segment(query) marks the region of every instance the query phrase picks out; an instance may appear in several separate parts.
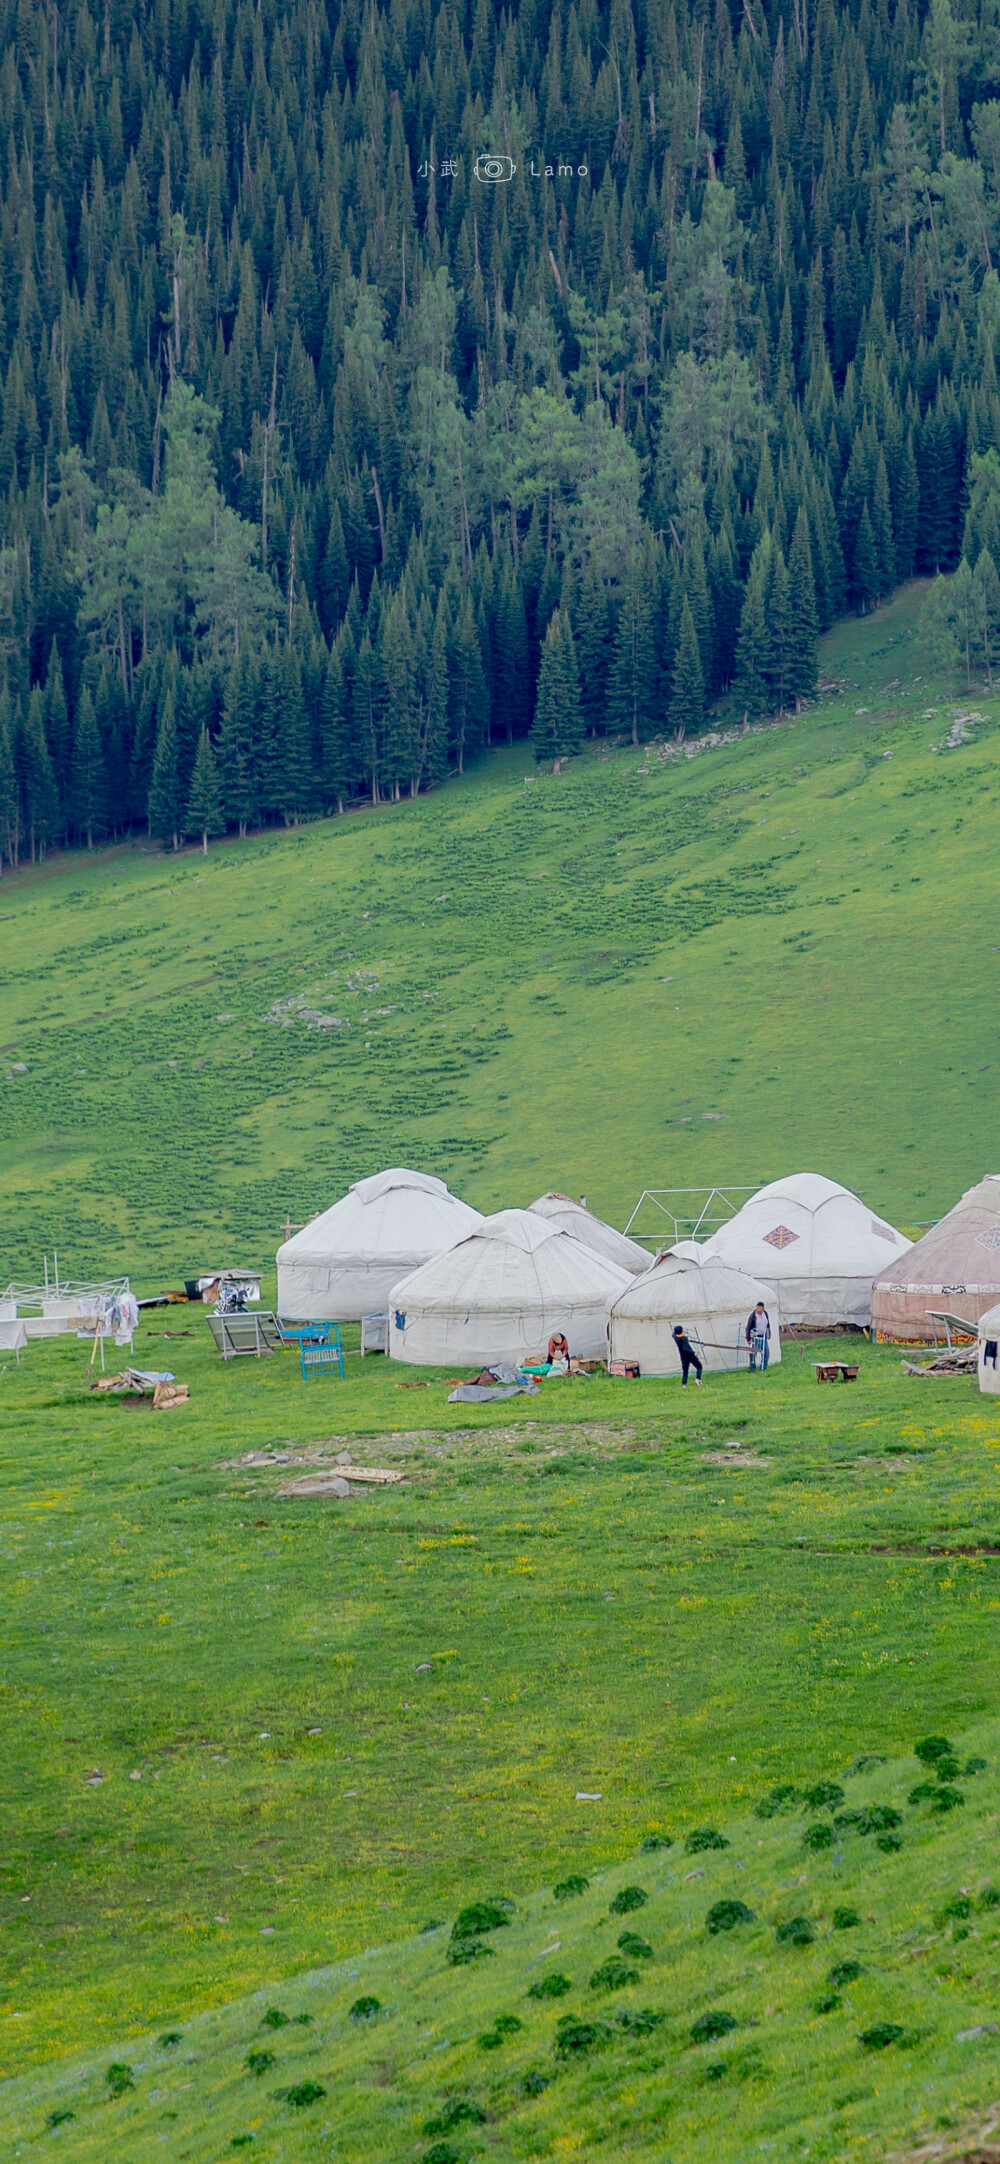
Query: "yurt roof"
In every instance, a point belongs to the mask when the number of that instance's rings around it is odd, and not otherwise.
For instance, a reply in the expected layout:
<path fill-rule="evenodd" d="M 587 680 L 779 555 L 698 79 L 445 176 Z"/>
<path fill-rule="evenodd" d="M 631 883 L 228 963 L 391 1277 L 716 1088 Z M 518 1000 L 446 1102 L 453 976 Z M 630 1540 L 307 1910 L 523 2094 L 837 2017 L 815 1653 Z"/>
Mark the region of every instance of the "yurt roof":
<path fill-rule="evenodd" d="M 649 1253 L 636 1242 L 601 1219 L 584 1204 L 554 1191 L 549 1191 L 538 1198 L 529 1206 L 529 1210 L 634 1274 L 647 1269 L 650 1261 Z"/>
<path fill-rule="evenodd" d="M 498 1311 L 565 1304 L 568 1311 L 575 1305 L 587 1305 L 612 1299 L 632 1282 L 628 1272 L 528 1210 L 508 1209 L 481 1220 L 464 1239 L 413 1271 L 392 1290 L 393 1302 L 404 1308 L 456 1306 L 465 1312 Z"/>
<path fill-rule="evenodd" d="M 902 1234 L 874 1213 L 854 1191 L 817 1174 L 800 1173 L 772 1182 L 757 1191 L 730 1220 L 715 1232 L 707 1244 L 710 1255 L 761 1271 L 773 1283 L 785 1278 L 836 1276 L 872 1279 L 889 1265 L 894 1269 L 910 1245 Z"/>
<path fill-rule="evenodd" d="M 987 1175 L 963 1194 L 954 1207 L 896 1262 L 883 1261 L 875 1280 L 895 1289 L 922 1288 L 937 1291 L 950 1287 L 972 1293 L 1000 1286 L 1000 1175 Z"/>
<path fill-rule="evenodd" d="M 613 1315 L 673 1322 L 685 1320 L 695 1314 L 739 1312 L 748 1315 L 759 1301 L 776 1306 L 774 1288 L 732 1266 L 709 1257 L 704 1263 L 669 1250 L 640 1278 L 632 1282 L 613 1304 Z"/>
<path fill-rule="evenodd" d="M 334 1258 L 399 1260 L 401 1265 L 454 1243 L 482 1221 L 480 1214 L 451 1193 L 441 1178 L 403 1168 L 390 1168 L 355 1183 L 342 1198 L 280 1247 L 277 1262 L 284 1266 Z"/>

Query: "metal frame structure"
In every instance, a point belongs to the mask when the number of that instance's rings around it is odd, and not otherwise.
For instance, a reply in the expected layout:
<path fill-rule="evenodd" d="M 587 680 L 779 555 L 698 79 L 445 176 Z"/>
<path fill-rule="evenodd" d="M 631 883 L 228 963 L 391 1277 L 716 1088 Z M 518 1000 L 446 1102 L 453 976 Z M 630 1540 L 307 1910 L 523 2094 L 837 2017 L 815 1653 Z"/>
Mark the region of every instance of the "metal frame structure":
<path fill-rule="evenodd" d="M 756 1193 L 760 1182 L 753 1185 L 704 1188 L 644 1190 L 623 1231 L 640 1244 L 656 1248 L 669 1240 L 706 1238 L 738 1213 L 747 1197 Z M 663 1220 L 663 1224 L 649 1223 L 655 1213 Z M 644 1227 L 636 1224 L 645 1212 L 647 1222 Z"/>
<path fill-rule="evenodd" d="M 0 1302 L 14 1302 L 18 1309 L 37 1309 L 40 1314 L 53 1299 L 62 1302 L 79 1301 L 82 1312 L 92 1312 L 107 1299 L 119 1297 L 131 1289 L 128 1276 L 100 1281 L 84 1281 L 58 1277 L 58 1266 L 50 1279 L 47 1268 L 44 1285 L 30 1285 L 12 1281 L 0 1294 Z"/>

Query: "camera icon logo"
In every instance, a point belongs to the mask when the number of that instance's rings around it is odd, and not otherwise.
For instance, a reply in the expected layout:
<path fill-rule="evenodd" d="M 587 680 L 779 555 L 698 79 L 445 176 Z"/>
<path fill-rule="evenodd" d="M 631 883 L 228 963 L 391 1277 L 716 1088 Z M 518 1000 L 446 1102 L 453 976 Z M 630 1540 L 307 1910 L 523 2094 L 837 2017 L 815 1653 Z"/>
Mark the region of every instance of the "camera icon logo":
<path fill-rule="evenodd" d="M 508 183 L 513 179 L 516 169 L 515 163 L 509 156 L 490 153 L 484 153 L 477 156 L 474 167 L 475 178 L 481 183 L 492 184 Z"/>

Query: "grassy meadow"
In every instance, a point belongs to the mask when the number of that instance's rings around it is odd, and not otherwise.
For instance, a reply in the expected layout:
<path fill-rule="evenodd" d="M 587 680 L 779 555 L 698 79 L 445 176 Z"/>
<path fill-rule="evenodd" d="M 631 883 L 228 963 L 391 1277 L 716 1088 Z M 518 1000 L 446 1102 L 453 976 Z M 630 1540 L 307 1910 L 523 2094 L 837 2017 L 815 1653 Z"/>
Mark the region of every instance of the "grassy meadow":
<path fill-rule="evenodd" d="M 953 718 L 940 685 L 930 691 L 915 586 L 874 617 L 841 626 L 824 644 L 824 668 L 841 689 L 799 719 L 687 757 L 662 742 L 636 751 L 599 744 L 562 775 L 539 774 L 521 746 L 427 799 L 170 857 L 143 846 L 59 859 L 4 881 L 0 890 L 0 1181 L 5 1269 L 35 1279 L 54 1248 L 64 1270 L 125 1269 L 147 1290 L 159 1274 L 272 1257 L 285 1215 L 300 1223 L 359 1176 L 394 1161 L 434 1166 L 481 1208 L 524 1202 L 554 1184 L 623 1223 L 643 1188 L 760 1181 L 806 1165 L 859 1187 L 879 1212 L 906 1223 L 935 1218 L 991 1161 L 997 1054 L 989 986 L 1000 930 L 996 890 L 996 702 L 973 702 L 984 717 L 958 749 L 939 751 Z"/>
<path fill-rule="evenodd" d="M 908 1381 L 892 1348 L 863 1346 L 856 1385 L 816 1388 L 818 1342 L 788 1342 L 780 1368 L 680 1385 L 592 1376 L 494 1407 L 449 1406 L 446 1376 L 359 1358 L 349 1330 L 346 1381 L 303 1383 L 295 1354 L 222 1366 L 199 1308 L 149 1311 L 134 1356 L 190 1383 L 190 1404 L 169 1414 L 90 1394 L 85 1343 L 50 1340 L 0 1368 L 0 1795 L 0 2156 L 315 2158 L 463 2164 L 472 2157 L 649 2157 L 661 2164 L 902 2155 L 919 2138 L 948 2146 L 995 2094 L 997 1974 L 999 1412 L 968 1380 Z M 963 706 L 929 683 L 914 590 L 824 643 L 830 693 L 809 715 L 694 754 L 597 746 L 562 776 L 537 775 L 516 749 L 434 798 L 172 859 L 135 847 L 27 870 L 0 888 L 0 1187 L 6 1275 L 38 1277 L 43 1249 L 67 1271 L 127 1269 L 142 1293 L 215 1262 L 270 1262 L 286 1211 L 297 1222 L 366 1171 L 407 1160 L 440 1171 L 481 1208 L 564 1186 L 622 1224 L 642 1187 L 756 1181 L 805 1166 L 847 1180 L 898 1223 L 931 1219 L 997 1160 L 991 948 L 1000 949 L 995 867 L 997 706 L 976 697 L 966 743 L 940 750 Z M 282 1496 L 287 1480 L 344 1452 L 406 1478 L 341 1500 Z M 452 1924 L 471 1901 L 514 1902 L 489 1958 L 451 1965 Z M 935 1733 L 956 1744 L 958 1808 L 906 1800 L 923 1777 L 913 1743 Z M 708 1907 L 739 1897 L 754 1919 L 713 1935 Z M 887 1831 L 834 1818 L 881 1806 L 902 1815 Z M 722 2009 L 737 2027 L 694 2039 L 698 2017 Z M 753 1815 L 775 1784 L 795 1790 L 773 1817 Z M 822 1779 L 844 1789 L 840 1805 L 801 1800 Z M 615 1918 L 611 1899 L 637 1884 L 648 1900 Z M 564 1997 L 529 1995 L 550 1972 L 570 1981 Z M 557 1905 L 551 1889 L 573 1874 L 589 1887 Z M 706 1827 L 728 1846 L 686 1847 Z M 802 1945 L 776 1938 L 799 1915 Z"/>

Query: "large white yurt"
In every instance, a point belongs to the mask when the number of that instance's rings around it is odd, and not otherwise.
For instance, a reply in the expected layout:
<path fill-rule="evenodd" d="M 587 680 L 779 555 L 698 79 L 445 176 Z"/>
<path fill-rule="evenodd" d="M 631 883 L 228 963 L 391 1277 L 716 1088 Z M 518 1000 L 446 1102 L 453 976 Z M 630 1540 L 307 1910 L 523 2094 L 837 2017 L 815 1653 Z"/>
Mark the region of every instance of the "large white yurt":
<path fill-rule="evenodd" d="M 596 1216 L 586 1205 L 551 1190 L 529 1205 L 530 1211 L 634 1275 L 647 1270 L 652 1258 L 646 1249 Z"/>
<path fill-rule="evenodd" d="M 974 1330 L 980 1316 L 1000 1302 L 1000 1175 L 988 1175 L 964 1193 L 952 1209 L 907 1251 L 898 1268 L 887 1260 L 876 1274 L 872 1298 L 872 1319 L 881 1335 L 906 1341 L 934 1339 L 930 1310 L 944 1310 L 967 1320 Z"/>
<path fill-rule="evenodd" d="M 607 1308 L 609 1359 L 637 1362 L 643 1376 L 668 1376 L 681 1373 L 681 1363 L 672 1333 L 675 1324 L 682 1324 L 708 1372 L 749 1367 L 750 1352 L 745 1333 L 749 1316 L 762 1301 L 770 1322 L 769 1364 L 780 1362 L 780 1304 L 775 1288 L 717 1260 L 680 1256 L 673 1249 L 662 1255 Z"/>
<path fill-rule="evenodd" d="M 359 1181 L 338 1202 L 282 1245 L 277 1254 L 278 1312 L 284 1319 L 353 1321 L 388 1307 L 390 1290 L 399 1278 L 456 1242 L 482 1222 L 481 1215 L 452 1194 L 440 1178 L 395 1167 Z"/>
<path fill-rule="evenodd" d="M 854 1192 L 819 1175 L 802 1172 L 763 1186 L 706 1244 L 705 1254 L 773 1284 L 780 1298 L 782 1323 L 822 1328 L 838 1324 L 870 1325 L 872 1306 L 872 1282 L 908 1250 L 911 1243 L 864 1204 Z"/>
<path fill-rule="evenodd" d="M 458 1244 L 393 1285 L 390 1303 L 389 1352 L 394 1359 L 423 1365 L 513 1363 L 545 1357 L 550 1335 L 565 1334 L 572 1356 L 603 1359 L 606 1347 L 605 1309 L 631 1282 L 629 1273 L 530 1211 L 509 1209 L 484 1219 Z"/>
<path fill-rule="evenodd" d="M 1000 1305 L 995 1305 L 980 1316 L 978 1324 L 978 1379 L 980 1393 L 1000 1395 Z"/>

